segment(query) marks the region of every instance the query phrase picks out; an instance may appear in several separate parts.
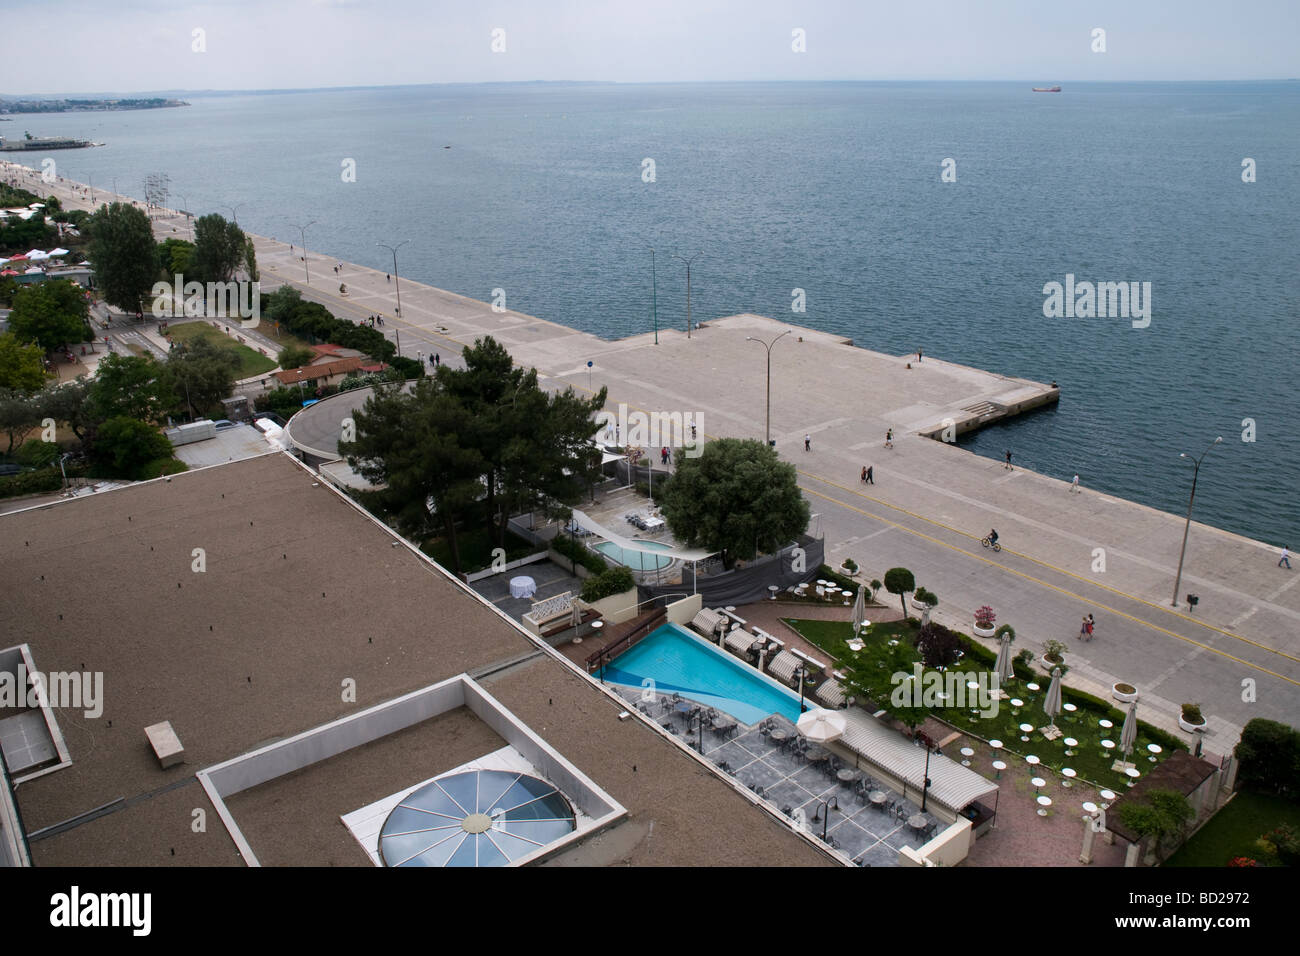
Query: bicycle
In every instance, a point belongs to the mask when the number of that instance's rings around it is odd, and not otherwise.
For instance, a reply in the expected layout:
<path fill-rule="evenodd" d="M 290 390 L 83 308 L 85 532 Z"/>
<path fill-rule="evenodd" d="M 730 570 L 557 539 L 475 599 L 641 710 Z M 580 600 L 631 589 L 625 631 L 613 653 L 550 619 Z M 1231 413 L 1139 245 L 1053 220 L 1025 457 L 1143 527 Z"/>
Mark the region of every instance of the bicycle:
<path fill-rule="evenodd" d="M 990 548 L 996 552 L 1001 552 L 1001 547 L 1000 542 L 993 541 L 988 537 L 984 537 L 981 542 L 984 548 Z"/>

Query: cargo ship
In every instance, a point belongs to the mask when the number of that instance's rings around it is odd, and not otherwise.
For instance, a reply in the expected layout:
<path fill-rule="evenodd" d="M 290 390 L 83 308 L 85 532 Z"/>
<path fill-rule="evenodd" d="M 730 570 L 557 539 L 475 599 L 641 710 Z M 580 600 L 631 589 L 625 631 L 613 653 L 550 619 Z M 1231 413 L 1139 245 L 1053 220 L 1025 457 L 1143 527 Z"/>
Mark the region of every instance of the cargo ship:
<path fill-rule="evenodd" d="M 77 149 L 101 145 L 93 142 L 60 137 L 29 137 L 22 139 L 10 139 L 0 136 L 0 151 L 8 152 L 25 151 L 34 151 L 60 149 Z"/>
<path fill-rule="evenodd" d="M 1042 92 L 1057 93 L 1061 92 L 1061 86 L 1053 86 L 1051 87 L 1038 87 L 1032 88 L 1032 92 Z"/>

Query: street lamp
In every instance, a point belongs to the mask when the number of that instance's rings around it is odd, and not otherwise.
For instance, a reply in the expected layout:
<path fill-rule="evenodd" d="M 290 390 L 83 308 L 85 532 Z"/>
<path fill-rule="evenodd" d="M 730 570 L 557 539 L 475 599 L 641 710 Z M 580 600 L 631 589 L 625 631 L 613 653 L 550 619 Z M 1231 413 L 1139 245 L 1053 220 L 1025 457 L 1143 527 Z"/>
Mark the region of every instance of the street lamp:
<path fill-rule="evenodd" d="M 819 801 L 818 806 L 813 819 L 814 823 L 819 821 L 823 822 L 823 828 L 821 839 L 826 842 L 828 828 L 829 814 L 831 810 L 842 812 L 838 806 L 838 799 L 837 795 L 833 795 L 828 801 Z M 823 816 L 823 809 L 825 813 Z"/>
<path fill-rule="evenodd" d="M 247 202 L 243 202 L 233 205 L 226 205 L 221 208 L 231 209 L 232 215 L 232 220 L 236 226 L 238 225 L 237 216 L 237 209 L 242 207 Z"/>
<path fill-rule="evenodd" d="M 1200 464 L 1210 449 L 1224 440 L 1219 436 L 1205 449 L 1199 459 L 1192 459 L 1185 453 L 1180 453 L 1180 458 L 1193 461 L 1194 471 L 1186 519 L 1185 529 L 1171 604 L 1174 608 L 1178 606 L 1178 593 L 1184 561 L 1195 491 Z"/>
<path fill-rule="evenodd" d="M 770 389 L 771 367 L 771 349 L 780 338 L 791 333 L 792 330 L 787 330 L 774 338 L 771 343 L 765 343 L 760 339 L 750 336 L 745 337 L 747 341 L 754 341 L 764 346 L 767 352 L 767 410 L 765 434 L 765 440 L 770 445 Z"/>
<path fill-rule="evenodd" d="M 397 262 L 397 250 L 411 240 L 405 240 L 394 247 L 384 243 L 376 243 L 376 245 L 386 248 L 392 253 L 393 259 L 393 274 L 395 283 L 396 299 L 396 314 L 400 317 L 400 279 L 398 275 Z"/>
<path fill-rule="evenodd" d="M 805 712 L 804 695 L 804 680 L 805 674 L 804 665 L 801 664 L 796 667 L 795 673 L 799 680 L 800 708 L 801 715 Z"/>
<path fill-rule="evenodd" d="M 300 230 L 300 236 L 303 255 L 306 284 L 310 285 L 310 279 L 307 261 L 305 241 L 305 229 L 319 222 L 314 220 L 303 225 L 289 224 Z"/>
<path fill-rule="evenodd" d="M 931 752 L 941 753 L 938 747 L 933 747 L 933 742 L 929 736 L 923 733 L 918 732 L 917 739 L 921 741 L 926 750 L 926 760 L 923 778 L 923 786 L 922 799 L 920 807 L 921 812 L 926 811 L 928 791 L 931 783 L 928 773 Z"/>
<path fill-rule="evenodd" d="M 694 259 L 702 255 L 702 251 L 688 258 L 675 254 L 671 258 L 679 259 L 687 264 L 687 324 L 688 340 L 691 336 L 691 268 Z"/>
<path fill-rule="evenodd" d="M 653 247 L 650 247 L 652 262 L 652 308 L 654 323 L 654 344 L 658 345 L 657 310 L 657 280 L 655 266 L 655 251 Z"/>

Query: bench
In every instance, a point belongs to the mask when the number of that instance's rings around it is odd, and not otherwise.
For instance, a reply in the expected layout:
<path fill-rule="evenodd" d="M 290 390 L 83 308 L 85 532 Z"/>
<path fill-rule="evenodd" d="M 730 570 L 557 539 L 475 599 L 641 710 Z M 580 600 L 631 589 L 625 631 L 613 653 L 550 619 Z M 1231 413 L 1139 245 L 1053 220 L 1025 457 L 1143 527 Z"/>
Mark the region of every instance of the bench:
<path fill-rule="evenodd" d="M 573 599 L 572 592 L 567 591 L 560 594 L 533 604 L 530 611 L 522 617 L 541 629 L 561 619 L 572 615 L 572 609 Z"/>
<path fill-rule="evenodd" d="M 145 728 L 145 733 L 163 770 L 184 762 L 184 751 L 180 741 L 168 720 Z"/>

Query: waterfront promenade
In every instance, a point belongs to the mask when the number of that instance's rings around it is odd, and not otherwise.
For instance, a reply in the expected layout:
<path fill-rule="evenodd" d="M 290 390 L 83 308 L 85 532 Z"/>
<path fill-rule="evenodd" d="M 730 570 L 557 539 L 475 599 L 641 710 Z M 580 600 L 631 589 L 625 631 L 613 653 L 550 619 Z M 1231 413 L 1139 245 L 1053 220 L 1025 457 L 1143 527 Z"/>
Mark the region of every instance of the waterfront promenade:
<path fill-rule="evenodd" d="M 969 631 L 973 609 L 987 603 L 1019 634 L 1016 647 L 1037 650 L 1052 637 L 1068 643 L 1069 683 L 1107 698 L 1113 681 L 1134 683 L 1142 693 L 1138 716 L 1176 732 L 1179 703 L 1200 702 L 1209 721 L 1205 749 L 1216 754 L 1231 750 L 1241 726 L 1254 716 L 1300 725 L 1300 573 L 1277 567 L 1278 547 L 1193 522 L 1179 599 L 1191 591 L 1201 598 L 1196 611 L 1170 607 L 1184 518 L 1089 490 L 1071 494 L 1068 475 L 1044 476 L 990 460 L 916 434 L 966 410 L 1041 393 L 1044 386 L 943 362 L 944 342 L 924 342 L 925 357 L 883 355 L 847 345 L 839 338 L 750 314 L 711 321 L 687 338 L 679 307 L 662 306 L 658 346 L 651 333 L 610 341 L 403 279 L 401 318 L 394 315 L 395 287 L 380 270 L 345 263 L 339 277 L 331 270 L 338 260 L 310 254 L 311 286 L 305 284 L 302 263 L 286 242 L 255 237 L 264 290 L 286 281 L 345 318 L 384 314 L 387 330 L 408 357 L 436 352 L 447 362 L 484 333 L 498 338 L 520 364 L 535 366 L 549 385 L 610 390 L 608 406 L 699 415 L 702 437 L 764 437 L 766 352 L 746 336 L 771 338 L 794 327 L 772 350 L 771 433 L 779 453 L 794 464 L 816 517 L 811 530 L 826 536 L 828 560 L 857 559 L 869 580 L 893 566 L 907 566 L 941 601 L 934 618 Z M 1091 611 L 1097 622 L 1095 641 L 1079 643 L 1079 619 Z M 997 527 L 1005 549 L 998 555 L 980 548 L 979 538 Z M 186 236 L 182 218 L 158 221 L 158 236 Z M 875 485 L 858 482 L 862 466 L 873 465 Z M 882 448 L 888 428 L 894 429 L 894 449 Z"/>

